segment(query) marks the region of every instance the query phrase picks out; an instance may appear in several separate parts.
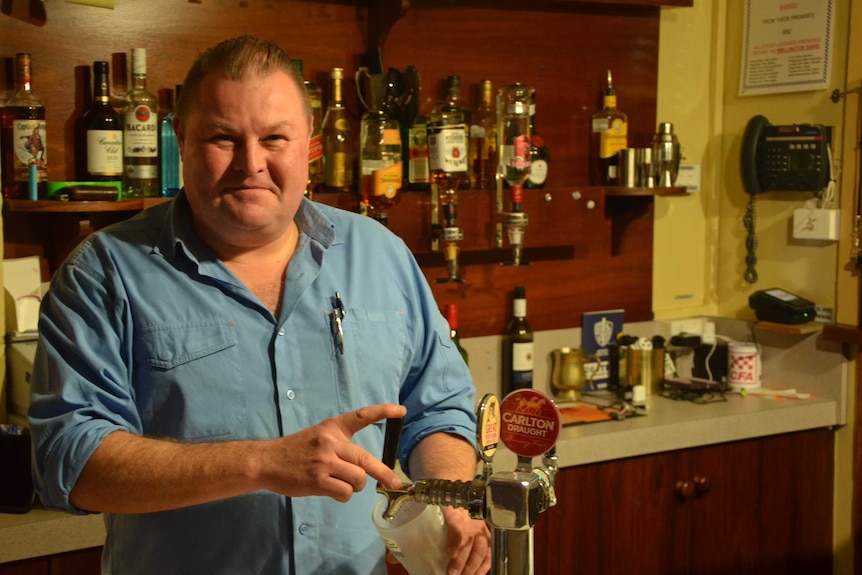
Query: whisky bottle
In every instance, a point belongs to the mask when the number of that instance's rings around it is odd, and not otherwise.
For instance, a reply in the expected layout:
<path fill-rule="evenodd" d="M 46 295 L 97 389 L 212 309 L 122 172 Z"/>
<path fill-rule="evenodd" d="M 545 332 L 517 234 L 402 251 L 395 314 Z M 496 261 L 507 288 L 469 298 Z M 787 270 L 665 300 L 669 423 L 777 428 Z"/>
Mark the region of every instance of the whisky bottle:
<path fill-rule="evenodd" d="M 453 114 L 457 110 L 463 118 L 461 129 L 464 133 L 464 138 L 467 142 L 464 151 L 468 151 L 470 136 L 470 122 L 471 114 L 469 109 L 465 108 L 461 96 L 460 77 L 456 75 L 451 75 L 447 77 L 445 88 L 445 94 L 444 99 L 435 104 L 429 116 L 429 154 L 432 153 L 430 148 L 431 126 L 432 116 L 439 113 L 444 107 L 447 111 L 446 114 Z M 469 173 L 470 167 L 469 156 L 464 156 L 465 168 L 464 177 L 459 179 L 457 189 L 469 189 L 471 185 Z M 434 169 L 429 165 L 431 172 L 432 182 L 434 177 L 433 174 Z M 433 165 L 433 159 L 429 156 L 429 163 Z"/>
<path fill-rule="evenodd" d="M 165 197 L 173 197 L 183 188 L 182 160 L 173 125 L 174 107 L 181 94 L 182 85 L 176 85 L 173 98 L 169 105 L 170 111 L 161 119 L 159 128 L 160 140 L 160 157 L 161 195 Z"/>
<path fill-rule="evenodd" d="M 83 154 L 83 161 L 79 161 L 78 179 L 85 181 L 121 181 L 123 174 L 123 124 L 121 116 L 111 107 L 109 87 L 109 66 L 107 61 L 95 61 L 93 65 L 93 89 L 92 102 L 81 118 L 80 122 L 78 152 Z"/>
<path fill-rule="evenodd" d="M 445 316 L 450 328 L 450 337 L 459 353 L 464 360 L 465 364 L 469 364 L 469 353 L 462 347 L 458 330 L 458 308 L 457 304 L 445 304 Z"/>
<path fill-rule="evenodd" d="M 491 81 L 483 80 L 480 85 L 479 103 L 473 113 L 470 128 L 470 155 L 471 159 L 470 182 L 472 188 L 487 190 L 496 189 L 497 154 L 496 121 L 496 114 L 493 103 L 493 86 Z"/>
<path fill-rule="evenodd" d="M 536 131 L 535 122 L 536 109 L 535 102 L 535 93 L 533 93 L 529 108 L 530 120 L 530 142 L 531 146 L 530 153 L 530 173 L 524 183 L 524 188 L 532 189 L 543 188 L 546 182 L 548 173 L 550 156 L 548 148 L 543 139 Z"/>
<path fill-rule="evenodd" d="M 312 113 L 312 131 L 309 143 L 309 162 L 307 186 L 305 192 L 305 196 L 312 200 L 323 178 L 323 164 L 322 103 L 322 89 L 317 85 L 309 81 L 304 81 L 304 85 L 310 101 Z M 293 61 L 301 78 L 304 73 L 302 59 L 294 59 Z"/>
<path fill-rule="evenodd" d="M 501 389 L 503 397 L 518 389 L 531 388 L 533 381 L 533 355 L 534 349 L 532 329 L 526 318 L 526 292 L 524 287 L 515 287 L 513 302 L 513 317 L 509 323 L 503 337 L 502 362 L 502 382 Z"/>
<path fill-rule="evenodd" d="M 469 187 L 468 167 L 469 163 L 469 127 L 467 115 L 460 105 L 456 94 L 461 90 L 456 76 L 449 76 L 449 93 L 447 99 L 436 104 L 429 115 L 427 123 L 427 132 L 429 155 L 429 168 L 432 182 L 440 187 L 441 193 L 445 190 L 455 191 L 463 187 Z"/>
<path fill-rule="evenodd" d="M 19 52 L 16 56 L 16 90 L 2 110 L 2 124 L 0 124 L 0 150 L 2 150 L 2 189 L 3 197 L 9 199 L 25 199 L 29 197 L 30 164 L 35 165 L 37 198 L 47 197 L 47 135 L 44 106 L 32 90 L 32 81 L 31 54 Z"/>
<path fill-rule="evenodd" d="M 352 192 L 354 183 L 353 169 L 354 153 L 353 148 L 354 142 L 346 112 L 342 102 L 342 90 L 343 68 L 333 68 L 330 74 L 331 82 L 331 91 L 329 104 L 322 125 L 324 168 L 323 192 L 346 193 Z"/>
<path fill-rule="evenodd" d="M 627 131 L 627 115 L 617 109 L 617 100 L 615 91 L 613 87 L 611 70 L 607 71 L 607 87 L 604 94 L 603 103 L 603 108 L 593 115 L 591 121 L 591 129 L 592 135 L 590 169 L 592 185 L 619 185 L 618 176 L 618 151 L 628 148 Z"/>
<path fill-rule="evenodd" d="M 145 49 L 132 49 L 132 86 L 127 95 L 128 104 L 123 117 L 124 123 L 124 152 L 123 156 L 124 168 L 123 196 L 132 198 L 141 197 L 155 197 L 160 194 L 159 179 L 159 162 L 158 99 L 147 88 L 147 65 Z"/>

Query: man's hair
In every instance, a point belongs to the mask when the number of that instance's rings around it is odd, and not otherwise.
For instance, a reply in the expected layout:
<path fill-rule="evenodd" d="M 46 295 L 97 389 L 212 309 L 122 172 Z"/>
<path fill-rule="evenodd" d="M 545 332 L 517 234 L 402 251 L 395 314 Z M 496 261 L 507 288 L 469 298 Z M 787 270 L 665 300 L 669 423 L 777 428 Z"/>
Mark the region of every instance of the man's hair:
<path fill-rule="evenodd" d="M 191 67 L 184 81 L 180 95 L 176 104 L 175 114 L 182 125 L 190 112 L 198 96 L 200 85 L 207 76 L 216 75 L 232 80 L 237 80 L 257 76 L 266 76 L 275 72 L 283 72 L 294 82 L 301 97 L 304 114 L 310 119 L 312 114 L 310 101 L 303 80 L 294 64 L 283 50 L 273 43 L 246 35 L 226 40 L 208 49 L 200 55 Z"/>

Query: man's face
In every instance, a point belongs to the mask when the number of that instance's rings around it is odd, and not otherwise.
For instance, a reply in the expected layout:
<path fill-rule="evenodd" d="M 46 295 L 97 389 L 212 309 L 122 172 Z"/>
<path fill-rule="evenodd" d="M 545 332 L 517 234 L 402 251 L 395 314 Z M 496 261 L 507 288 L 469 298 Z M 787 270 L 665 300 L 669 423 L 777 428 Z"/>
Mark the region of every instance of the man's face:
<path fill-rule="evenodd" d="M 211 75 L 204 79 L 190 112 L 176 128 L 183 161 L 183 171 L 186 194 L 192 208 L 195 227 L 205 242 L 240 247 L 255 247 L 282 237 L 291 225 L 307 184 L 310 120 L 303 112 L 301 95 L 293 81 L 282 71 L 265 76 L 256 75 L 240 80 L 233 80 Z"/>

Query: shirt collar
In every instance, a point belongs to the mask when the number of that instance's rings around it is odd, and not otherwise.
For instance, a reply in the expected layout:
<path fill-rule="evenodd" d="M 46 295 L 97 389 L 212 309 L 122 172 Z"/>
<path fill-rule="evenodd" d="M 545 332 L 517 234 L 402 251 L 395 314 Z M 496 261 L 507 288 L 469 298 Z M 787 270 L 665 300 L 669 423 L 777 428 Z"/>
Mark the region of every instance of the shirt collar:
<path fill-rule="evenodd" d="M 165 215 L 162 227 L 154 247 L 154 251 L 170 259 L 177 258 L 179 247 L 190 258 L 195 259 L 193 253 L 200 253 L 203 244 L 193 230 L 191 222 L 191 209 L 183 188 L 170 203 Z M 311 240 L 321 245 L 323 249 L 329 249 L 336 241 L 336 235 L 334 223 L 310 200 L 303 198 L 298 209 L 295 219 L 300 232 L 305 235 Z"/>

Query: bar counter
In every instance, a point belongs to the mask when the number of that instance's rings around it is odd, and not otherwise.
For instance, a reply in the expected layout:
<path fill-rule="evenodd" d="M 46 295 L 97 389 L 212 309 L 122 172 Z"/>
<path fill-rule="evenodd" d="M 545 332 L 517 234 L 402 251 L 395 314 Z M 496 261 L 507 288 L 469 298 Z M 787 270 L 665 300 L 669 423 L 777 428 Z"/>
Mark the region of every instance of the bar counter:
<path fill-rule="evenodd" d="M 702 405 L 656 397 L 649 397 L 646 416 L 632 417 L 625 420 L 566 426 L 561 432 L 557 448 L 560 467 L 567 467 L 596 462 L 817 428 L 830 427 L 841 423 L 839 401 L 818 397 L 795 400 L 727 394 L 727 401 Z M 100 546 L 106 537 L 101 515 L 77 516 L 46 510 L 38 505 L 27 514 L 0 514 L 0 563 Z M 499 449 L 494 461 L 495 470 L 514 469 L 516 456 L 504 449 Z"/>

